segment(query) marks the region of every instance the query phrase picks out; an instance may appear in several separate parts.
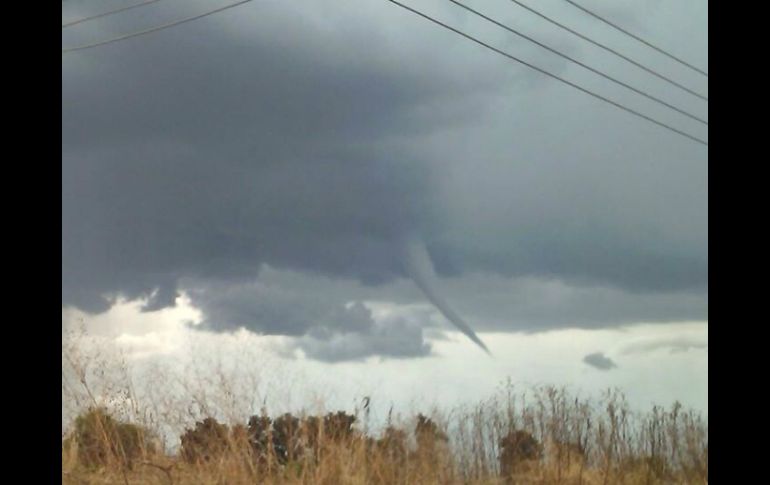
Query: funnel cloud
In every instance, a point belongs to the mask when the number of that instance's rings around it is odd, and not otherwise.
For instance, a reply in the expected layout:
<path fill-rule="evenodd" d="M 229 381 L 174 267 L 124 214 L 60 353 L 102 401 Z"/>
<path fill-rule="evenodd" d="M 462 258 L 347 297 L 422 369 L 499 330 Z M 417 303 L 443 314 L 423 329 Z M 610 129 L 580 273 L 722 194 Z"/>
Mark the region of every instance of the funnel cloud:
<path fill-rule="evenodd" d="M 434 289 L 430 280 L 434 277 L 434 272 L 430 257 L 424 244 L 416 240 L 410 240 L 406 245 L 406 265 L 407 273 L 414 283 L 418 286 L 425 296 L 441 313 L 441 314 L 488 354 L 491 355 L 490 351 L 472 329 L 449 305 Z"/>
<path fill-rule="evenodd" d="M 476 333 L 539 332 L 569 328 L 597 329 L 636 324 L 704 321 L 708 319 L 708 153 L 698 146 L 480 49 L 465 39 L 434 29 L 383 2 L 362 2 L 356 9 L 330 8 L 318 2 L 253 2 L 250 6 L 157 33 L 62 57 L 62 306 L 100 315 L 122 300 L 144 302 L 145 315 L 173 306 L 181 294 L 201 313 L 201 329 L 217 332 L 247 331 L 296 339 L 309 358 L 326 361 L 427 356 L 434 337 L 433 317 L 439 312 L 484 349 Z M 707 66 L 707 4 L 691 0 L 670 3 L 651 16 L 657 2 L 626 2 L 618 9 L 637 19 L 639 27 L 698 63 Z M 510 43 L 509 34 L 483 22 L 469 26 L 479 35 L 582 83 L 567 62 L 529 43 Z M 62 31 L 62 45 L 78 45 L 86 39 L 115 37 L 136 29 L 137 18 L 127 15 Z M 582 52 L 583 45 L 545 25 L 531 25 L 533 36 Z M 158 2 L 163 18 L 186 17 L 183 4 Z M 399 310 L 387 315 L 344 307 L 350 302 Z M 643 84 L 642 72 L 618 64 L 618 74 Z M 68 19 L 89 15 L 78 2 L 66 2 Z M 708 109 L 692 99 L 683 107 L 706 117 Z M 508 16 L 509 5 L 489 6 L 489 15 Z M 454 7 L 436 5 L 437 16 L 452 19 Z M 588 48 L 598 66 L 613 59 Z M 462 303 L 461 317 L 447 303 Z"/>

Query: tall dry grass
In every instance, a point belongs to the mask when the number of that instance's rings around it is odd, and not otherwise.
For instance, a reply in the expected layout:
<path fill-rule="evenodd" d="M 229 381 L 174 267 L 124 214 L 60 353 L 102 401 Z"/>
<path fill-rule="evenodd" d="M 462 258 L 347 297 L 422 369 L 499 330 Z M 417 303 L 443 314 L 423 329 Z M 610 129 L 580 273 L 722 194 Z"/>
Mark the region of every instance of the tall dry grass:
<path fill-rule="evenodd" d="M 298 412 L 271 416 L 266 409 L 251 415 L 261 404 L 254 392 L 259 379 L 235 382 L 225 369 L 214 366 L 209 374 L 185 370 L 181 377 L 150 369 L 148 378 L 155 379 L 144 394 L 137 393 L 125 361 L 92 345 L 84 350 L 80 336 L 67 335 L 62 350 L 63 379 L 62 482 L 68 484 L 475 484 L 707 484 L 708 468 L 708 425 L 698 414 L 675 404 L 669 408 L 655 407 L 646 412 L 632 412 L 622 393 L 613 389 L 594 399 L 576 397 L 563 388 L 545 386 L 518 393 L 510 383 L 494 396 L 476 404 L 403 419 L 389 419 L 377 425 L 369 420 L 369 401 L 349 413 Z"/>

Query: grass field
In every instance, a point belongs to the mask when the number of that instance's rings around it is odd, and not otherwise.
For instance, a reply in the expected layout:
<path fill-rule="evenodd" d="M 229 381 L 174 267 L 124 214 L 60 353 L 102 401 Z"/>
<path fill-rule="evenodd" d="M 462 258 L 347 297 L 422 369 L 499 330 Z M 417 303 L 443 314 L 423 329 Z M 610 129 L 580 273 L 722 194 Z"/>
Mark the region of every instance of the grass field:
<path fill-rule="evenodd" d="M 248 385 L 239 386 L 222 375 L 208 380 L 197 374 L 178 387 L 191 393 L 183 398 L 153 398 L 137 393 L 121 360 L 110 356 L 85 353 L 71 340 L 63 347 L 62 482 L 66 484 L 489 484 L 707 484 L 708 468 L 708 424 L 699 414 L 675 404 L 667 408 L 655 407 L 643 412 L 631 411 L 621 391 L 613 390 L 592 398 L 577 397 L 564 389 L 542 386 L 515 393 L 513 386 L 505 386 L 496 394 L 473 405 L 402 417 L 391 412 L 380 423 L 370 418 L 368 398 L 353 410 L 329 411 L 313 402 L 304 411 L 284 412 L 254 411 Z M 169 388 L 172 379 L 155 370 L 156 388 Z M 245 403 L 237 413 L 233 403 Z M 193 407 L 182 404 L 191 400 L 197 404 Z M 189 389 L 197 383 L 200 393 Z"/>

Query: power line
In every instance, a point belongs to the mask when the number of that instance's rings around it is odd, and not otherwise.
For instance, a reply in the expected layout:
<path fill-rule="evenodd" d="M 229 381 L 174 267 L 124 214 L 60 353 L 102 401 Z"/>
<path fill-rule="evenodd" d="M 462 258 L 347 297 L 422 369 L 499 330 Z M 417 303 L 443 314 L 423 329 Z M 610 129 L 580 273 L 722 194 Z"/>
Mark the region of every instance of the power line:
<path fill-rule="evenodd" d="M 161 30 L 195 20 L 250 2 L 251 0 L 242 0 L 204 13 L 165 24 L 141 31 L 128 34 L 99 42 L 62 49 L 62 53 L 65 53 L 87 49 L 120 41 Z"/>
<path fill-rule="evenodd" d="M 603 44 L 588 37 L 532 8 L 518 0 L 510 0 L 514 3 L 549 22 L 575 35 L 580 38 L 589 42 L 621 58 L 651 74 L 697 97 L 708 102 L 708 97 L 701 94 L 646 66 Z"/>
<path fill-rule="evenodd" d="M 129 10 L 139 7 L 145 6 L 159 1 L 161 0 L 147 0 L 147 1 L 137 4 L 132 5 L 98 14 L 62 24 L 62 29 L 95 19 L 104 17 Z"/>
<path fill-rule="evenodd" d="M 456 0 L 448 0 L 456 5 L 492 23 L 537 45 L 549 51 L 613 82 L 646 97 L 647 98 L 665 106 L 703 124 L 708 125 L 707 121 L 669 103 L 648 93 L 610 76 L 586 64 L 540 42 L 535 39 L 497 21 Z"/>
<path fill-rule="evenodd" d="M 659 52 L 699 73 L 703 74 L 704 76 L 708 77 L 708 73 L 677 57 L 641 38 L 604 18 L 571 0 L 565 0 L 570 4 L 586 13 L 618 30 L 623 33 L 641 42 Z"/>
<path fill-rule="evenodd" d="M 644 114 L 622 105 L 621 104 L 560 77 L 552 73 L 518 58 L 512 55 L 494 47 L 449 25 L 431 17 L 424 13 L 401 3 L 396 0 L 386 0 L 391 3 L 415 14 L 427 20 L 468 39 L 503 56 L 526 66 L 594 97 L 621 109 L 669 130 L 703 145 L 708 146 L 708 142 L 705 141 Z"/>

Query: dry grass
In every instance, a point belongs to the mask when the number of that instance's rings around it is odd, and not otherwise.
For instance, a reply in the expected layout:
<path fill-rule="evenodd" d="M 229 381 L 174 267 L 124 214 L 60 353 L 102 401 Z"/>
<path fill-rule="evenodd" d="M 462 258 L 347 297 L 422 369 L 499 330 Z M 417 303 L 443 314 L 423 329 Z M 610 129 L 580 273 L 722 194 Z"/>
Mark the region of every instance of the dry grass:
<path fill-rule="evenodd" d="M 153 372 L 171 394 L 163 399 L 150 399 L 157 394 L 137 396 L 123 361 L 98 353 L 87 354 L 70 338 L 63 347 L 63 396 L 62 483 L 67 484 L 520 484 L 707 484 L 708 464 L 708 424 L 696 413 L 684 410 L 677 404 L 668 409 L 656 407 L 645 413 L 632 413 L 620 391 L 609 391 L 595 401 L 573 397 L 566 390 L 543 386 L 528 393 L 514 393 L 510 385 L 496 396 L 472 406 L 395 423 L 390 419 L 377 429 L 369 421 L 368 404 L 353 413 L 324 413 L 270 416 L 266 411 L 250 418 L 243 410 L 254 410 L 255 396 L 238 395 L 239 386 L 220 369 L 208 378 L 194 372 L 190 382 Z M 178 449 L 167 449 L 167 443 L 176 444 Z M 77 416 L 74 420 L 65 420 L 65 414 Z"/>

